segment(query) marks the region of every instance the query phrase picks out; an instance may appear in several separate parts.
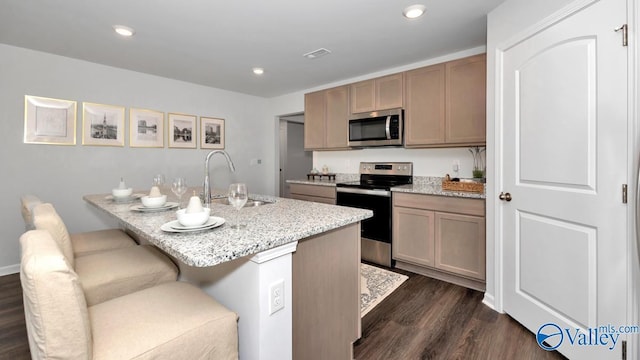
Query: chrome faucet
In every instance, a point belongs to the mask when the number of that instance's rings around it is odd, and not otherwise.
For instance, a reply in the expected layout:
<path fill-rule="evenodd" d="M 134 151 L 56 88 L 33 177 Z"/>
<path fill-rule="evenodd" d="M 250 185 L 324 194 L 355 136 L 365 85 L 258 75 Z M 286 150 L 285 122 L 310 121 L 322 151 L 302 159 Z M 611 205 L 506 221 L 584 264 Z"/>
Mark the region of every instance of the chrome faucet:
<path fill-rule="evenodd" d="M 230 157 L 226 151 L 222 150 L 214 150 L 207 154 L 205 161 L 205 174 L 203 188 L 203 200 L 206 207 L 210 207 L 211 199 L 211 186 L 209 176 L 209 161 L 212 156 L 217 153 L 223 154 L 226 159 L 229 169 L 233 172 L 235 172 L 235 167 Z"/>

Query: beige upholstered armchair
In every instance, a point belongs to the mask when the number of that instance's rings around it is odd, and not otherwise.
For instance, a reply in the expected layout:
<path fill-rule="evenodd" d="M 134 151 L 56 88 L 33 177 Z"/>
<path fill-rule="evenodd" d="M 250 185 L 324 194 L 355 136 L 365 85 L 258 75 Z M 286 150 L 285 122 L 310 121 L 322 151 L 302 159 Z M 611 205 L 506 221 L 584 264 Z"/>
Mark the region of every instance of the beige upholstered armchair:
<path fill-rule="evenodd" d="M 127 247 L 137 246 L 137 244 L 134 239 L 130 237 L 127 233 L 120 229 L 105 229 L 99 230 L 69 234 L 75 257 L 86 255 L 100 251 L 117 249 Z M 38 205 L 43 203 L 39 198 L 31 194 L 21 195 L 21 211 L 25 226 L 26 231 L 35 229 L 33 218 L 33 209 Z"/>
<path fill-rule="evenodd" d="M 48 231 L 40 230 L 31 230 L 22 235 L 20 239 L 22 249 L 21 274 L 29 345 L 33 359 L 88 359 L 103 360 L 118 359 L 238 359 L 237 316 L 199 289 L 184 282 L 169 282 L 102 302 L 92 306 L 87 305 L 81 279 Z"/>

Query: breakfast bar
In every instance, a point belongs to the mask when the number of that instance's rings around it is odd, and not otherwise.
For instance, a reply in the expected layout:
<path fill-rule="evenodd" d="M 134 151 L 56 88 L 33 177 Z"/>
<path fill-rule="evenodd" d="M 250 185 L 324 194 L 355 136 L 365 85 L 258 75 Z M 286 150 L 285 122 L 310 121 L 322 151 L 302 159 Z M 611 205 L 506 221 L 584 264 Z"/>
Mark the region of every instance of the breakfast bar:
<path fill-rule="evenodd" d="M 227 225 L 238 215 L 234 208 L 219 201 L 211 201 L 211 216 L 223 218 L 227 223 L 202 231 L 167 232 L 160 227 L 176 219 L 175 209 L 167 211 L 151 211 L 140 209 L 138 200 L 128 203 L 116 202 L 105 194 L 83 196 L 85 201 L 118 220 L 124 229 L 135 235 L 142 243 L 151 243 L 171 256 L 180 268 L 180 279 L 197 285 L 239 316 L 238 328 L 240 357 L 247 359 L 302 359 L 327 358 L 352 359 L 352 343 L 360 337 L 360 221 L 372 216 L 372 212 L 367 210 L 258 195 L 249 196 L 260 206 L 245 207 L 240 212 L 240 219 L 248 225 L 243 229 L 234 229 Z M 214 191 L 213 195 L 223 199 L 224 193 Z"/>

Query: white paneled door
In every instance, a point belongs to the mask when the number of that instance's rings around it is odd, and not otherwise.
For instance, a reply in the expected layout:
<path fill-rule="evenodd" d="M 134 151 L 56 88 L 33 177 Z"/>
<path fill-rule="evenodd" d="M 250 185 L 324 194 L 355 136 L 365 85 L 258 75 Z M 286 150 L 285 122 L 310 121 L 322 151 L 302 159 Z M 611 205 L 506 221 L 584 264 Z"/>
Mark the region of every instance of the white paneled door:
<path fill-rule="evenodd" d="M 627 303 L 627 205 L 622 202 L 622 186 L 627 180 L 627 48 L 622 46 L 622 34 L 613 30 L 627 21 L 626 0 L 578 1 L 554 22 L 541 25 L 539 29 L 505 47 L 498 57 L 502 84 L 499 108 L 502 117 L 503 201 L 498 202 L 502 221 L 504 310 L 532 331 L 543 347 L 554 348 L 571 359 L 621 359 L 622 342 L 627 336 L 609 330 L 626 325 Z"/>

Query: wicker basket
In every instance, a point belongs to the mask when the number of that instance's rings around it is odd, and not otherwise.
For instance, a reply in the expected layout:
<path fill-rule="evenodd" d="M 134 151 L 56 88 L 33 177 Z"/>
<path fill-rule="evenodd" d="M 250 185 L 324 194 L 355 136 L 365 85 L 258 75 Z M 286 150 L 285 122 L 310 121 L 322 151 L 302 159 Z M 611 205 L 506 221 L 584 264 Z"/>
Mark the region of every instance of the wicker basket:
<path fill-rule="evenodd" d="M 461 191 L 465 192 L 484 193 L 484 184 L 479 182 L 457 182 L 442 180 L 442 190 L 451 191 Z"/>

